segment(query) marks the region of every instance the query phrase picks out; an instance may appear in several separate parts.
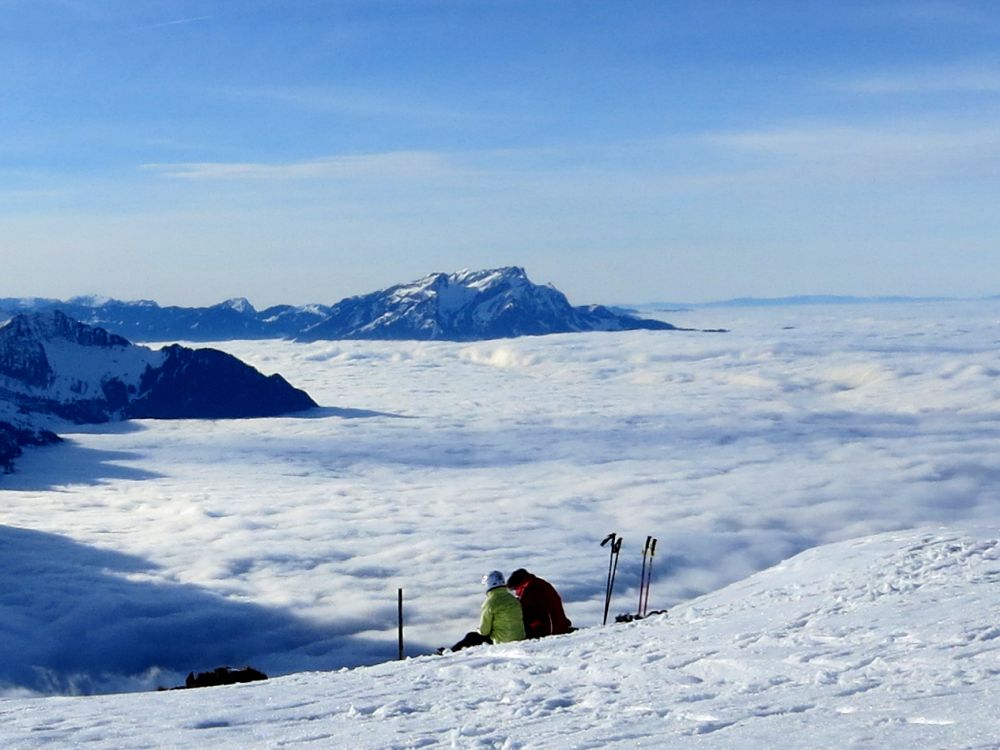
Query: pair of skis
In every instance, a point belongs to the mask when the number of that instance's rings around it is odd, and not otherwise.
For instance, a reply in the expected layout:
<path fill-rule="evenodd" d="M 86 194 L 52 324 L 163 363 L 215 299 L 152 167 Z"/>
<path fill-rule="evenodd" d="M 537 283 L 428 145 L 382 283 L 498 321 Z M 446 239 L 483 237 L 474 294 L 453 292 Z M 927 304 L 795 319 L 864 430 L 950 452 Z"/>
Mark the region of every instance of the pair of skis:
<path fill-rule="evenodd" d="M 634 617 L 628 616 L 628 619 L 636 619 L 645 617 L 648 611 L 649 594 L 652 576 L 653 561 L 655 554 L 657 539 L 651 536 L 647 536 L 643 554 L 637 613 Z M 612 532 L 604 538 L 601 544 L 602 548 L 610 543 L 610 550 L 609 567 L 606 588 L 603 624 L 606 625 L 623 538 Z"/>

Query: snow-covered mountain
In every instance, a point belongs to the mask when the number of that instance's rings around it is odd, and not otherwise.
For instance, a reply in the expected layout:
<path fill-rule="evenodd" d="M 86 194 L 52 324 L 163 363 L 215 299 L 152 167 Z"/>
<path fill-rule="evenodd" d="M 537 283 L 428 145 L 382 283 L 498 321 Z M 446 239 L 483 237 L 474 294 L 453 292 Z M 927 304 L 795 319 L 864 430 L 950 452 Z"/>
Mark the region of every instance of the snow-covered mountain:
<path fill-rule="evenodd" d="M 598 305 L 575 307 L 555 287 L 532 284 L 521 267 L 432 274 L 420 280 L 344 300 L 332 306 L 318 305 L 299 306 L 279 305 L 258 312 L 246 298 L 235 298 L 207 308 L 162 307 L 148 300 L 128 302 L 95 297 L 80 297 L 65 301 L 38 298 L 0 299 L 0 315 L 31 311 L 58 310 L 75 319 L 127 337 L 149 341 L 284 338 L 306 340 L 335 339 L 359 339 L 474 340 L 581 331 L 607 331 L 645 329 L 668 330 L 676 328 L 669 324 L 617 312 Z"/>
<path fill-rule="evenodd" d="M 77 322 L 57 310 L 19 314 L 0 327 L 0 467 L 9 468 L 21 445 L 54 441 L 52 429 L 58 419 L 78 423 L 96 423 L 133 418 L 231 418 L 274 415 L 316 407 L 309 395 L 291 386 L 279 375 L 266 376 L 230 355 L 213 349 L 194 350 L 176 345 L 154 351 L 99 328 Z"/>
<path fill-rule="evenodd" d="M 675 328 L 669 324 L 615 313 L 602 306 L 575 307 L 554 287 L 533 284 L 520 266 L 477 271 L 466 270 L 453 274 L 435 273 L 411 283 L 344 300 L 333 306 L 325 319 L 306 329 L 298 338 L 302 340 L 333 339 L 385 339 L 476 340 L 583 331 L 613 331 L 642 329 L 667 330 Z"/>
<path fill-rule="evenodd" d="M 234 298 L 210 307 L 192 308 L 173 306 L 162 307 L 150 300 L 124 301 L 86 295 L 64 301 L 41 298 L 0 298 L 0 316 L 25 312 L 58 310 L 73 319 L 105 329 L 133 340 L 157 341 L 176 340 L 198 341 L 292 337 L 301 330 L 323 318 L 326 308 L 319 306 L 300 307 L 278 306 L 259 312 L 244 298 Z"/>

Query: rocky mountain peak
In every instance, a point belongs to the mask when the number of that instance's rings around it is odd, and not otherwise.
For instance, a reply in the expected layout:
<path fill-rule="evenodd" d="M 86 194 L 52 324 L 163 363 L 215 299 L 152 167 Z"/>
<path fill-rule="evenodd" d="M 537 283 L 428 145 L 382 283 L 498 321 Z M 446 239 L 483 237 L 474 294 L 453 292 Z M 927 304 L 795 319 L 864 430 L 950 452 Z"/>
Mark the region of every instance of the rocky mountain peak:
<path fill-rule="evenodd" d="M 45 311 L 22 313 L 15 316 L 0 327 L 0 347 L 18 344 L 23 346 L 32 342 L 46 342 L 60 340 L 83 346 L 108 348 L 130 346 L 130 342 L 122 337 L 108 332 L 102 328 L 83 324 L 69 317 L 57 309 Z"/>
<path fill-rule="evenodd" d="M 401 284 L 385 290 L 344 300 L 330 308 L 328 316 L 305 329 L 297 338 L 303 340 L 332 339 L 361 339 L 474 340 L 581 331 L 647 329 L 668 330 L 673 325 L 617 314 L 603 307 L 574 307 L 555 287 L 532 284 L 522 267 L 512 266 L 478 271 L 463 270 L 453 274 L 435 273 L 409 284 Z"/>
<path fill-rule="evenodd" d="M 241 314 L 254 315 L 257 311 L 247 298 L 243 297 L 235 297 L 227 300 L 216 306 L 221 309 L 229 309 Z"/>
<path fill-rule="evenodd" d="M 41 428 L 54 418 L 80 424 L 135 418 L 233 418 L 269 416 L 311 409 L 317 405 L 305 392 L 295 389 L 278 374 L 267 376 L 229 354 L 213 349 L 191 349 L 176 345 L 157 350 L 131 343 L 100 328 L 79 323 L 57 310 L 18 315 L 0 327 L 0 471 L 9 470 L 22 445 L 51 441 L 55 436 Z"/>
<path fill-rule="evenodd" d="M 45 346 L 54 342 L 67 342 L 77 346 L 107 349 L 129 347 L 130 343 L 125 339 L 99 328 L 88 326 L 71 319 L 58 310 L 18 314 L 0 327 L 0 374 L 34 388 L 43 388 L 52 384 L 56 376 Z"/>

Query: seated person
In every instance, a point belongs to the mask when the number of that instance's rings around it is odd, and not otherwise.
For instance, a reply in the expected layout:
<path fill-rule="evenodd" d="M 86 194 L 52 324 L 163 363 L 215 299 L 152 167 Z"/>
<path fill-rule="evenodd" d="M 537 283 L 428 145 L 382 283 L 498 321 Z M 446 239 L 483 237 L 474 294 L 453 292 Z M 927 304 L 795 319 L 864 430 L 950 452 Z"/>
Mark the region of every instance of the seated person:
<path fill-rule="evenodd" d="M 551 584 L 522 568 L 514 571 L 507 582 L 507 588 L 512 589 L 520 601 L 523 617 L 524 627 L 527 638 L 539 638 L 544 636 L 568 633 L 574 630 L 564 611 L 562 601 L 558 593 Z"/>
<path fill-rule="evenodd" d="M 504 575 L 499 571 L 492 571 L 483 577 L 482 582 L 487 589 L 486 597 L 482 605 L 479 630 L 469 633 L 450 649 L 456 651 L 472 646 L 494 643 L 502 643 L 521 640 L 525 638 L 524 622 L 520 602 L 506 587 Z"/>

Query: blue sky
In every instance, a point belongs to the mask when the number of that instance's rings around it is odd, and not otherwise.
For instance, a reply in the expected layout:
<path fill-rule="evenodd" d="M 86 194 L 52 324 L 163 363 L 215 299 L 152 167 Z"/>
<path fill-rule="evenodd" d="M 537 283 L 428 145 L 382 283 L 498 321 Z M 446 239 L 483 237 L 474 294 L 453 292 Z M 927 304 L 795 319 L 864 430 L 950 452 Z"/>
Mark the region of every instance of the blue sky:
<path fill-rule="evenodd" d="M 93 293 L 179 304 L 208 304 L 244 295 L 257 305 L 334 301 L 436 271 L 523 264 L 534 281 L 555 283 L 574 303 L 712 299 L 809 293 L 979 296 L 1000 293 L 1000 11 L 994 2 L 685 2 L 460 0 L 240 1 L 0 0 L 0 296 L 65 296 Z"/>

